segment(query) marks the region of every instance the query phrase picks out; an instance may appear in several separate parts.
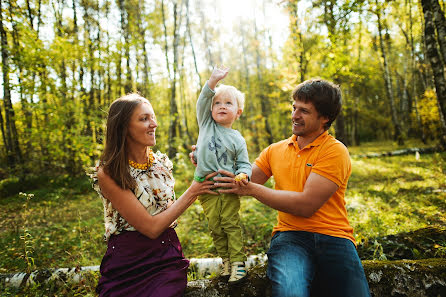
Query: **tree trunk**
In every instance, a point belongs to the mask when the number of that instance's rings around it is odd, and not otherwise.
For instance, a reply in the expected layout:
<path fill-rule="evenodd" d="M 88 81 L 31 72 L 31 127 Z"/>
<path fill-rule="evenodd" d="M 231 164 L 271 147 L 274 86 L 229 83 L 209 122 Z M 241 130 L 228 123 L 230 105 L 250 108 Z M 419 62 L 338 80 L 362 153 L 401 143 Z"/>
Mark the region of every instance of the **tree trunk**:
<path fill-rule="evenodd" d="M 40 164 L 40 170 L 47 170 L 49 162 L 48 161 L 50 157 L 49 150 L 48 148 L 50 143 L 49 138 L 49 131 L 47 131 L 45 123 L 49 123 L 48 104 L 48 85 L 49 83 L 48 72 L 45 65 L 42 62 L 38 75 L 41 82 L 38 91 L 38 95 L 40 99 L 39 106 L 42 114 L 37 113 L 35 123 L 36 121 L 36 129 L 40 135 L 39 144 L 41 153 Z"/>
<path fill-rule="evenodd" d="M 195 143 L 191 134 L 190 134 L 188 122 L 188 115 L 190 114 L 189 107 L 189 103 L 187 99 L 185 83 L 187 75 L 184 70 L 185 54 L 186 44 L 188 39 L 184 35 L 181 51 L 181 64 L 179 68 L 179 74 L 180 96 L 181 118 L 182 123 L 179 127 L 180 131 L 180 135 L 185 135 L 185 137 L 182 137 L 183 147 L 186 151 L 190 150 L 190 146 Z M 188 28 L 189 10 L 189 0 L 185 0 L 186 10 L 186 25 L 184 34 L 188 34 L 187 32 Z"/>
<path fill-rule="evenodd" d="M 344 111 L 343 113 L 344 108 L 341 108 L 340 112 L 335 121 L 335 135 L 337 140 L 338 140 L 347 146 L 349 143 L 347 138 L 345 134 L 345 122 Z"/>
<path fill-rule="evenodd" d="M 172 76 L 171 75 L 169 59 L 168 54 L 169 51 L 168 42 L 167 28 L 165 14 L 164 4 L 164 0 L 162 0 L 161 3 L 161 8 L 163 25 L 164 41 L 164 46 L 166 63 L 166 67 L 168 72 L 168 76 L 169 80 L 172 80 Z"/>
<path fill-rule="evenodd" d="M 174 57 L 173 66 L 173 72 L 171 84 L 170 112 L 170 121 L 168 135 L 168 141 L 169 145 L 168 150 L 168 154 L 169 158 L 174 158 L 177 152 L 176 141 L 178 126 L 178 109 L 176 101 L 176 85 L 178 65 L 178 53 L 179 35 L 179 31 L 180 23 L 178 13 L 178 4 L 175 2 L 173 5 L 174 18 L 173 45 L 173 59 Z M 181 14 L 181 6 L 180 4 L 180 16 Z"/>
<path fill-rule="evenodd" d="M 111 57 L 110 44 L 110 35 L 108 30 L 105 31 L 106 37 L 106 48 L 105 46 L 107 56 L 106 65 L 107 78 L 106 81 L 106 87 L 103 89 L 106 89 L 104 102 L 106 106 L 110 104 L 112 100 L 114 100 L 117 95 L 112 92 L 111 66 L 110 55 Z M 105 18 L 108 19 L 110 12 L 110 5 L 111 5 L 109 1 L 106 1 L 104 5 L 105 14 Z M 117 64 L 116 68 L 120 68 L 120 64 Z M 118 80 L 119 78 L 120 74 L 119 76 L 118 74 Z"/>
<path fill-rule="evenodd" d="M 2 108 L 0 103 L 0 128 L 2 135 L 2 139 L 4 144 L 5 150 L 5 156 L 8 156 L 9 151 L 9 147 L 8 145 L 6 136 L 5 131 L 3 116 L 3 113 Z M 9 166 L 9 163 L 8 164 Z"/>
<path fill-rule="evenodd" d="M 299 0 L 294 0 L 289 2 L 288 7 L 290 11 L 290 24 L 292 37 L 295 45 L 294 55 L 295 59 L 299 62 L 299 66 L 300 82 L 305 81 L 306 75 L 306 70 L 308 63 L 307 59 L 305 57 L 305 49 L 303 41 L 303 36 L 300 28 L 299 27 L 298 6 Z"/>
<path fill-rule="evenodd" d="M 265 63 L 267 65 L 272 69 L 276 69 L 275 62 L 275 53 L 274 53 L 272 37 L 270 28 L 265 28 L 265 34 L 266 34 L 265 38 L 268 42 L 268 54 L 266 54 Z M 266 11 L 267 9 L 266 5 L 271 1 L 265 0 L 262 1 L 262 6 L 263 18 L 265 19 L 269 18 Z M 268 58 L 269 58 L 270 61 L 268 61 Z"/>
<path fill-rule="evenodd" d="M 255 101 L 251 100 L 250 102 L 246 102 L 245 111 L 247 108 L 247 111 L 241 119 L 243 126 L 247 124 L 250 128 L 251 132 L 250 134 L 252 138 L 251 142 L 254 144 L 254 151 L 259 151 L 259 140 L 256 120 L 255 120 L 254 116 L 256 115 Z M 249 53 L 246 40 L 247 34 L 245 30 L 245 24 L 240 19 L 240 24 L 239 28 L 240 28 L 241 41 L 243 56 L 243 63 L 245 86 L 245 90 L 249 93 L 251 89 L 249 65 L 247 59 L 248 53 Z"/>
<path fill-rule="evenodd" d="M 338 35 L 337 24 L 340 19 L 335 16 L 335 11 L 339 10 L 340 12 L 341 8 L 336 6 L 336 1 L 332 0 L 327 0 L 325 1 L 320 1 L 320 3 L 316 3 L 316 5 L 322 5 L 324 10 L 323 17 L 323 22 L 326 26 L 328 31 L 328 35 L 330 42 L 330 50 L 336 49 L 338 42 Z M 345 145 L 349 145 L 349 139 L 346 135 L 346 132 L 344 113 L 345 108 L 343 107 L 339 113 L 336 119 L 334 129 L 335 127 L 335 133 L 336 139 L 345 144 Z M 333 79 L 335 83 L 341 85 L 342 83 L 341 79 L 335 72 Z M 344 35 L 344 43 L 346 43 L 346 38 Z M 346 97 L 344 100 L 344 106 L 346 105 L 345 102 Z"/>
<path fill-rule="evenodd" d="M 19 29 L 16 23 L 11 16 L 12 27 L 13 51 L 12 55 L 14 58 L 18 69 L 18 73 L 17 75 L 20 98 L 22 113 L 24 117 L 23 121 L 26 128 L 23 132 L 24 139 L 25 155 L 27 155 L 32 152 L 32 143 L 31 139 L 32 131 L 32 115 L 31 108 L 25 94 L 27 87 L 23 85 L 25 84 L 24 79 L 28 76 L 35 76 L 35 72 L 31 71 L 33 73 L 26 73 L 26 67 L 24 64 L 22 57 L 23 48 L 21 48 L 20 43 L 20 38 Z M 11 9 L 11 14 L 17 14 L 16 8 L 13 3 L 9 0 L 10 11 Z M 33 84 L 33 79 L 30 83 Z"/>
<path fill-rule="evenodd" d="M 190 27 L 189 18 L 189 0 L 186 0 L 186 29 L 190 44 L 193 57 L 194 64 L 194 68 L 198 78 L 199 83 L 199 87 L 197 89 L 197 97 L 203 84 L 202 81 L 201 76 L 198 69 L 197 64 L 196 56 L 194 48 L 192 35 Z"/>
<path fill-rule="evenodd" d="M 407 67 L 405 63 L 403 67 L 404 69 L 404 73 L 405 74 L 401 75 L 396 71 L 398 87 L 399 96 L 400 100 L 400 121 L 405 125 L 401 127 L 404 134 L 404 135 L 408 135 L 408 130 L 411 125 L 411 121 L 409 109 L 409 103 L 407 75 Z"/>
<path fill-rule="evenodd" d="M 416 66 L 416 56 L 414 43 L 413 32 L 412 4 L 412 0 L 409 0 L 407 5 L 409 10 L 409 31 L 407 36 L 406 41 L 409 45 L 410 50 L 411 62 L 411 74 L 413 82 L 417 81 L 417 76 L 419 71 Z M 416 121 L 418 129 L 416 129 L 418 133 L 416 134 L 419 136 L 423 143 L 427 143 L 425 132 L 422 124 L 420 115 L 418 109 L 418 103 L 417 84 L 412 82 L 412 104 L 410 110 L 414 109 L 416 117 Z"/>
<path fill-rule="evenodd" d="M 437 30 L 439 47 L 441 52 L 441 55 L 443 59 L 443 64 L 446 64 L 446 19 L 441 7 L 439 4 L 438 0 L 430 0 L 436 29 Z"/>
<path fill-rule="evenodd" d="M 425 30 L 424 32 L 426 48 L 426 54 L 430 62 L 434 77 L 434 80 L 438 103 L 439 107 L 440 117 L 442 120 L 441 124 L 442 128 L 442 134 L 441 141 L 442 145 L 446 148 L 446 125 L 444 120 L 446 115 L 446 84 L 443 67 L 440 56 L 437 49 L 437 44 L 435 36 L 435 29 L 433 19 L 433 10 L 430 0 L 422 0 L 421 2 L 423 9 L 425 25 Z"/>
<path fill-rule="evenodd" d="M 186 98 L 185 85 L 185 79 L 186 75 L 184 71 L 184 56 L 186 45 L 186 38 L 183 38 L 183 43 L 181 57 L 181 65 L 179 73 L 180 87 L 180 106 L 182 110 L 181 115 L 182 125 L 179 126 L 180 131 L 180 135 L 184 135 L 187 137 L 182 137 L 183 142 L 183 146 L 186 151 L 190 150 L 190 146 L 196 143 L 192 143 L 193 139 L 190 133 L 189 128 L 187 115 L 190 114 L 189 109 L 189 105 Z"/>
<path fill-rule="evenodd" d="M 209 40 L 208 35 L 208 30 L 206 27 L 206 20 L 201 2 L 201 0 L 198 0 L 197 3 L 200 15 L 204 40 L 204 44 L 206 47 L 206 53 L 208 65 L 208 69 L 212 70 L 215 65 L 215 62 L 212 54 Z"/>
<path fill-rule="evenodd" d="M 138 3 L 139 8 L 137 12 L 137 27 L 140 37 L 142 45 L 142 56 L 144 68 L 143 69 L 143 76 L 142 91 L 145 97 L 150 97 L 150 86 L 149 88 L 150 82 L 150 67 L 148 57 L 147 44 L 145 31 L 146 29 L 143 24 L 143 21 L 141 16 L 141 12 L 145 13 L 144 0 L 139 0 Z"/>
<path fill-rule="evenodd" d="M 72 130 L 74 122 L 73 115 L 73 102 L 69 102 L 67 98 L 68 90 L 67 79 L 66 60 L 64 56 L 59 65 L 56 66 L 59 74 L 61 84 L 58 90 L 58 94 L 62 107 L 63 105 L 62 119 L 65 129 L 63 134 L 62 132 L 62 141 L 61 146 L 64 153 L 62 157 L 64 165 L 66 163 L 66 169 L 70 174 L 74 174 L 75 166 L 73 144 Z M 62 39 L 64 38 L 62 21 L 64 8 L 65 4 L 63 0 L 58 0 L 57 8 L 53 5 L 56 26 L 55 29 L 56 30 L 55 35 Z"/>
<path fill-rule="evenodd" d="M 353 113 L 352 118 L 352 131 L 351 136 L 352 140 L 350 144 L 358 146 L 360 145 L 360 139 L 358 123 L 359 119 L 359 94 L 353 94 L 354 98 L 353 108 L 352 113 Z M 362 35 L 363 21 L 362 8 L 360 8 L 359 15 L 359 30 L 357 54 L 357 65 L 360 65 L 363 46 L 362 43 Z"/>
<path fill-rule="evenodd" d="M 391 111 L 392 121 L 394 125 L 395 130 L 394 131 L 394 138 L 398 143 L 400 145 L 404 144 L 404 137 L 402 133 L 401 127 L 397 115 L 393 91 L 391 76 L 389 69 L 386 52 L 382 35 L 381 10 L 379 6 L 378 0 L 375 0 L 376 6 L 375 13 L 377 17 L 378 28 L 379 40 L 380 48 L 383 60 L 384 78 L 386 94 L 389 101 Z"/>
<path fill-rule="evenodd" d="M 3 90 L 3 97 L 5 113 L 5 121 L 6 135 L 4 136 L 7 155 L 7 160 L 9 168 L 14 172 L 17 166 L 22 163 L 22 156 L 19 144 L 17 131 L 15 123 L 15 114 L 11 99 L 11 90 L 9 80 L 9 75 L 10 71 L 9 64 L 9 52 L 7 40 L 7 35 L 3 23 L 3 9 L 2 5 L 3 1 L 0 1 L 0 28 L 2 64 Z"/>
<path fill-rule="evenodd" d="M 271 129 L 269 122 L 268 117 L 271 113 L 269 105 L 269 98 L 265 94 L 265 90 L 263 80 L 261 61 L 259 45 L 261 44 L 257 42 L 256 51 L 256 61 L 257 71 L 258 89 L 261 107 L 261 112 L 265 127 L 266 135 L 266 139 L 269 145 L 273 143 L 273 139 Z M 254 19 L 254 30 L 255 34 L 254 36 L 256 40 L 259 40 L 256 23 Z"/>
<path fill-rule="evenodd" d="M 128 14 L 124 0 L 118 0 L 118 5 L 120 13 L 121 21 L 121 33 L 124 38 L 124 47 L 126 63 L 126 78 L 124 86 L 124 93 L 128 93 L 132 91 L 132 74 L 130 66 L 130 43 L 128 18 L 129 18 Z"/>

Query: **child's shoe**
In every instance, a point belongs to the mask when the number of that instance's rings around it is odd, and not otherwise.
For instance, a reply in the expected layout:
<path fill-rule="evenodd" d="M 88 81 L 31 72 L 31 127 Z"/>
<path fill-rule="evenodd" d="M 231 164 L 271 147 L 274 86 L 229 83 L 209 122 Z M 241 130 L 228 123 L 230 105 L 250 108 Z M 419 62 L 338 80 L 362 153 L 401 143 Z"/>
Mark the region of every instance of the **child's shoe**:
<path fill-rule="evenodd" d="M 222 263 L 220 271 L 220 277 L 228 279 L 231 274 L 230 267 L 230 262 L 228 258 L 224 259 L 222 259 Z"/>
<path fill-rule="evenodd" d="M 247 275 L 247 273 L 244 262 L 233 262 L 232 264 L 231 275 L 228 282 L 230 284 L 236 284 L 244 280 Z"/>

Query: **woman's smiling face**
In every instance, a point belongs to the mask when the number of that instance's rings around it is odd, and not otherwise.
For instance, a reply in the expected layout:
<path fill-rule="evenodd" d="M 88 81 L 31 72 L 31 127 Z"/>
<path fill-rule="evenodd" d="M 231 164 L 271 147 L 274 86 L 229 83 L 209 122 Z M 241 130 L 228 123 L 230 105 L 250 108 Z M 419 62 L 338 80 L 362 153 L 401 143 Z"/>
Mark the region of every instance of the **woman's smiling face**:
<path fill-rule="evenodd" d="M 128 127 L 127 140 L 127 145 L 154 146 L 156 143 L 155 132 L 157 125 L 155 114 L 153 108 L 148 101 L 139 104 L 135 109 L 130 119 Z"/>

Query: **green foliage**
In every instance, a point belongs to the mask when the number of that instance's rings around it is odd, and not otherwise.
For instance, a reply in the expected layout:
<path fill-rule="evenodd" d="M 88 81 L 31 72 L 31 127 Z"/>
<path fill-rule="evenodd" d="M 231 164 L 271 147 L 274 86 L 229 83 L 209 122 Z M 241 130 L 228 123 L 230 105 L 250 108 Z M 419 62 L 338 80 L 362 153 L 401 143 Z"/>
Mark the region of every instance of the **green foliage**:
<path fill-rule="evenodd" d="M 22 190 L 22 186 L 18 177 L 12 177 L 6 179 L 0 180 L 0 195 L 1 197 L 5 197 L 18 193 Z"/>
<path fill-rule="evenodd" d="M 431 89 L 427 89 L 419 101 L 419 116 L 424 129 L 426 134 L 432 139 L 438 139 L 441 134 L 441 125 L 437 99 L 435 92 Z M 415 118 L 416 114 L 411 115 Z"/>
<path fill-rule="evenodd" d="M 34 240 L 32 235 L 28 229 L 30 212 L 29 207 L 29 201 L 35 196 L 32 194 L 20 193 L 20 196 L 24 197 L 25 201 L 23 205 L 22 222 L 23 220 L 23 233 L 20 237 L 23 243 L 23 252 L 21 256 L 24 260 L 26 264 L 26 272 L 30 274 L 33 270 L 35 263 L 33 256 L 34 256 Z"/>
<path fill-rule="evenodd" d="M 67 175 L 56 176 L 38 175 L 34 175 L 30 174 L 23 177 L 11 177 L 6 179 L 0 180 L 0 195 L 1 199 L 5 199 L 11 196 L 24 192 L 31 190 L 40 189 L 47 187 L 51 188 L 67 186 L 73 182 L 80 187 L 79 191 L 86 191 L 87 187 L 85 183 L 83 184 L 79 182 L 80 178 L 72 178 Z"/>
<path fill-rule="evenodd" d="M 267 22 L 256 22 L 248 18 L 239 21 L 229 43 L 224 38 L 225 33 L 218 18 L 210 21 L 204 12 L 211 7 L 205 0 L 196 10 L 178 6 L 178 14 L 174 14 L 172 2 L 164 2 L 166 33 L 163 24 L 160 0 L 150 4 L 134 0 L 126 2 L 122 10 L 106 1 L 94 5 L 88 2 L 75 2 L 77 14 L 75 20 L 73 8 L 64 2 L 55 4 L 45 1 L 38 5 L 30 2 L 30 11 L 13 1 L 5 3 L 3 20 L 9 49 L 9 73 L 17 135 L 3 135 L 17 138 L 25 163 L 7 167 L 6 146 L 0 139 L 0 179 L 22 175 L 39 175 L 43 172 L 78 175 L 99 158 L 103 147 L 106 112 L 111 101 L 130 91 L 139 91 L 151 101 L 158 118 L 157 148 L 166 153 L 170 143 L 183 155 L 185 149 L 196 141 L 198 133 L 195 111 L 197 92 L 208 76 L 211 64 L 224 63 L 232 69 L 224 83 L 234 85 L 246 94 L 247 101 L 242 117 L 234 125 L 244 136 L 249 146 L 250 155 L 254 156 L 271 142 L 290 136 L 290 92 L 303 80 L 320 76 L 340 84 L 343 94 L 343 112 L 347 145 L 368 141 L 392 139 L 394 126 L 384 84 L 382 59 L 377 40 L 376 15 L 372 15 L 379 5 L 386 8 L 381 11 L 393 90 L 398 119 L 405 127 L 403 134 L 412 137 L 428 136 L 427 140 L 436 143 L 441 136 L 438 109 L 429 70 L 424 59 L 422 34 L 423 22 L 420 6 L 416 2 L 399 1 L 371 3 L 344 1 L 313 1 L 307 6 L 294 1 L 283 1 L 279 4 L 288 15 L 289 36 L 283 44 L 276 44 Z M 118 20 L 114 25 L 123 29 L 118 32 L 99 21 L 121 13 L 125 16 L 125 25 Z M 172 68 L 178 69 L 176 80 L 176 114 L 171 114 Z M 178 119 L 177 136 L 172 140 L 168 133 L 173 117 Z M 9 179 L 0 191 L 2 197 L 18 190 L 1 190 L 15 185 Z M 51 31 L 47 34 L 37 31 L 37 18 Z M 173 34 L 174 25 L 180 23 L 178 40 Z M 174 44 L 178 53 L 176 62 L 172 60 Z M 276 4 L 265 2 L 264 10 Z M 170 62 L 162 69 L 166 56 Z M 203 40 L 205 31 L 208 39 Z M 195 70 L 195 60 L 199 62 Z"/>

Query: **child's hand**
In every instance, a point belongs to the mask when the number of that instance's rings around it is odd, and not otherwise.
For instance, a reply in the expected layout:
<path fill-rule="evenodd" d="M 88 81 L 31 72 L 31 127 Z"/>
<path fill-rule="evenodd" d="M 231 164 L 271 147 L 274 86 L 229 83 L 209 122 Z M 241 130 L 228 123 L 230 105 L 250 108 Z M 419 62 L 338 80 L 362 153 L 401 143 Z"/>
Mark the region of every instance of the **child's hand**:
<path fill-rule="evenodd" d="M 196 167 L 197 167 L 197 161 L 194 157 L 194 152 L 196 149 L 196 145 L 192 145 L 191 148 L 191 152 L 189 153 L 189 157 L 192 164 Z"/>
<path fill-rule="evenodd" d="M 236 175 L 234 179 L 235 179 L 235 181 L 249 180 L 248 179 L 248 175 L 244 173 L 238 173 L 240 174 Z"/>
<path fill-rule="evenodd" d="M 237 184 L 241 187 L 242 187 L 247 185 L 249 181 L 248 180 L 248 175 L 244 173 L 241 173 L 234 177 L 234 179 L 236 184 Z"/>
<path fill-rule="evenodd" d="M 214 67 L 213 71 L 208 81 L 208 85 L 210 89 L 214 90 L 218 82 L 226 77 L 230 68 L 222 66 L 221 67 L 215 66 L 217 67 Z"/>

